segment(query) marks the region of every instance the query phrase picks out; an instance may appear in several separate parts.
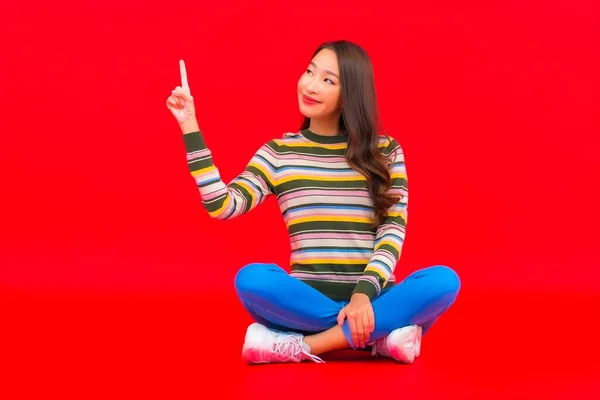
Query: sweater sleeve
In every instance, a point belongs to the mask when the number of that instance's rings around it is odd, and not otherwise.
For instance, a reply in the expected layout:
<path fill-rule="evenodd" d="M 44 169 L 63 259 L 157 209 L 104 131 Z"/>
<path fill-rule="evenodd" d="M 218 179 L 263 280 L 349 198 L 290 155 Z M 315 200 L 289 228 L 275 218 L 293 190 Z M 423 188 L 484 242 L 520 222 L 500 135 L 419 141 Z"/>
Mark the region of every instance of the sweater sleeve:
<path fill-rule="evenodd" d="M 187 164 L 190 172 L 195 181 L 200 193 L 204 207 L 212 218 L 224 220 L 243 215 L 262 203 L 270 195 L 275 193 L 275 179 L 276 161 L 274 148 L 275 143 L 271 141 L 261 146 L 248 163 L 243 172 L 226 185 L 221 178 L 218 168 L 214 164 L 211 151 L 207 148 L 202 132 L 194 132 L 183 135 L 187 156 Z"/>
<path fill-rule="evenodd" d="M 396 157 L 391 172 L 392 183 L 389 191 L 401 199 L 388 210 L 387 216 L 377 229 L 374 245 L 374 251 L 364 271 L 363 275 L 358 281 L 353 293 L 363 293 L 368 295 L 371 300 L 378 295 L 385 286 L 393 272 L 400 257 L 405 237 L 405 232 L 407 220 L 408 200 L 408 192 L 406 168 L 402 149 L 396 140 L 392 139 L 390 146 L 396 151 Z"/>

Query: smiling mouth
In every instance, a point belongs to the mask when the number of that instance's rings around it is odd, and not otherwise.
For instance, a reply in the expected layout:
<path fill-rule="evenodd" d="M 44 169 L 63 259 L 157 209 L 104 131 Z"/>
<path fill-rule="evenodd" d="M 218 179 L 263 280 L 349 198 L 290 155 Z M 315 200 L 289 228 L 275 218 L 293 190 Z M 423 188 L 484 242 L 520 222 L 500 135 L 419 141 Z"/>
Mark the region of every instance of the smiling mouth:
<path fill-rule="evenodd" d="M 302 100 L 305 104 L 310 105 L 314 105 L 322 103 L 305 95 L 302 95 Z"/>

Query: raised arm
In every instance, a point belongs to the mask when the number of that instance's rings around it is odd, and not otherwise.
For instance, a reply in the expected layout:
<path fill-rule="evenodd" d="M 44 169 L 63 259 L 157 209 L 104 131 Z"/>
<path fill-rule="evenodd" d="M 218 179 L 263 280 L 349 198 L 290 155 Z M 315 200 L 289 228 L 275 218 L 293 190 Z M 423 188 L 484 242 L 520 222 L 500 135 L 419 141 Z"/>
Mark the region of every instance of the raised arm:
<path fill-rule="evenodd" d="M 242 173 L 227 185 L 222 180 L 218 169 L 214 164 L 210 150 L 206 147 L 201 131 L 184 134 L 184 142 L 186 147 L 188 167 L 195 180 L 201 195 L 203 204 L 211 217 L 219 219 L 229 219 L 248 212 L 260 204 L 270 195 L 275 193 L 275 165 L 276 161 L 273 156 L 275 143 L 270 142 L 262 146 L 253 156 Z"/>
<path fill-rule="evenodd" d="M 205 140 L 199 128 L 195 114 L 194 102 L 189 87 L 185 65 L 182 59 L 180 63 L 181 86 L 176 87 L 167 100 L 167 106 L 176 119 L 182 131 L 187 155 L 187 161 L 190 173 L 194 178 L 202 199 L 202 203 L 211 217 L 218 219 L 230 219 L 248 212 L 263 202 L 271 194 L 275 194 L 276 144 L 272 141 L 260 147 L 251 159 L 242 173 L 228 184 L 222 180 L 218 169 L 213 162 L 212 154 L 206 145 Z"/>

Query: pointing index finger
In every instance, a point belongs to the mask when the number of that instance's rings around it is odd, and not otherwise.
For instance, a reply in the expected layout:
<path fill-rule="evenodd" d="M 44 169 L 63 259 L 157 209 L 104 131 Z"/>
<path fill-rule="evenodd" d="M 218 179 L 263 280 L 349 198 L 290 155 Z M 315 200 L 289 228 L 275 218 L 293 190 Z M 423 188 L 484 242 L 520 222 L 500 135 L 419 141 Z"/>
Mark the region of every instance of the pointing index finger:
<path fill-rule="evenodd" d="M 184 60 L 181 59 L 179 62 L 180 67 L 181 83 L 183 89 L 189 94 L 190 90 L 187 77 L 187 73 L 185 65 Z"/>

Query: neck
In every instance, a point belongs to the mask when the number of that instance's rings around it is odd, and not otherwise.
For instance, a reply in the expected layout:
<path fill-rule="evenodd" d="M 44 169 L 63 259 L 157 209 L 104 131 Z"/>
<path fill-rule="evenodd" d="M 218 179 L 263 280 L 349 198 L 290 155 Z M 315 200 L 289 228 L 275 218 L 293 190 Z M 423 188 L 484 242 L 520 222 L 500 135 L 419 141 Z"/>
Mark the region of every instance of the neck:
<path fill-rule="evenodd" d="M 319 120 L 311 119 L 309 129 L 313 132 L 320 135 L 327 136 L 335 136 L 339 135 L 339 116 L 332 120 Z"/>

